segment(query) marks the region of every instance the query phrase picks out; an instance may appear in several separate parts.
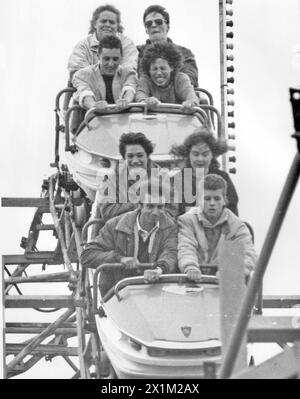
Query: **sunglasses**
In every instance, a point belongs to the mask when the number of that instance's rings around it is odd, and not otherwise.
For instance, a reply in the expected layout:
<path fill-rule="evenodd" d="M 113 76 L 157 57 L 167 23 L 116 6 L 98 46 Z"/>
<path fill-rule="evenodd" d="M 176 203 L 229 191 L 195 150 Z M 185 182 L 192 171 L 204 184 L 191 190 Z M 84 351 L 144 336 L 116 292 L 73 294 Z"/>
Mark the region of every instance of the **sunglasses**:
<path fill-rule="evenodd" d="M 155 21 L 155 24 L 159 26 L 162 25 L 164 24 L 162 23 L 166 22 L 162 19 L 158 18 L 157 19 L 145 21 L 144 26 L 145 24 L 146 29 L 147 28 L 153 27 L 152 26 Z"/>

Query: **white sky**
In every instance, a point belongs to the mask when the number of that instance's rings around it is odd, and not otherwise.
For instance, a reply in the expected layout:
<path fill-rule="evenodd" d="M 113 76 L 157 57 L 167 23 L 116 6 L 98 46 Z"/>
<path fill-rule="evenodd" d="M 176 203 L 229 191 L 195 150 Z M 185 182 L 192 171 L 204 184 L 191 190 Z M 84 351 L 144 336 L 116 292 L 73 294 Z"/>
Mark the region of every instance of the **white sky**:
<path fill-rule="evenodd" d="M 255 230 L 257 251 L 261 247 L 284 181 L 296 150 L 295 142 L 289 136 L 294 132 L 288 89 L 292 86 L 299 86 L 300 76 L 300 9 L 299 0 L 234 0 L 235 86 L 235 106 L 237 174 L 233 178 L 240 197 L 240 215 L 251 223 Z M 1 196 L 39 196 L 42 179 L 55 171 L 48 167 L 54 156 L 54 103 L 56 93 L 67 84 L 66 66 L 68 57 L 76 42 L 86 36 L 92 12 L 98 5 L 106 3 L 92 0 L 54 0 L 50 2 L 39 0 L 2 0 L 0 7 L 0 85 L 2 145 L 0 152 Z M 188 0 L 180 2 L 167 0 L 158 2 L 170 11 L 171 23 L 169 35 L 176 43 L 187 46 L 195 53 L 199 69 L 199 85 L 211 91 L 218 107 L 219 97 L 218 0 Z M 266 293 L 284 293 L 299 294 L 300 269 L 299 265 L 300 215 L 300 190 L 298 186 L 267 272 L 264 284 Z M 26 236 L 33 213 L 31 209 L 6 209 L 1 209 L 1 254 L 21 253 L 19 246 L 21 236 Z M 136 44 L 144 43 L 146 37 L 142 23 L 143 10 L 156 1 L 136 0 L 116 0 L 111 2 L 121 10 L 125 34 L 132 38 Z"/>

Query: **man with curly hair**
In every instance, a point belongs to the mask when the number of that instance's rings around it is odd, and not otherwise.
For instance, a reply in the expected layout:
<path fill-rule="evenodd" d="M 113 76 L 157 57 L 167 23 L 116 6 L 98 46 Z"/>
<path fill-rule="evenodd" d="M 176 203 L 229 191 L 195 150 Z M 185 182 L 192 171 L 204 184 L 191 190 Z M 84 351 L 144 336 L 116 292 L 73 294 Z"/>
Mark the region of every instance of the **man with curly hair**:
<path fill-rule="evenodd" d="M 121 23 L 121 14 L 118 9 L 111 5 L 107 4 L 108 5 L 99 6 L 93 13 L 90 23 L 89 36 L 77 43 L 68 61 L 68 70 L 70 71 L 71 77 L 76 71 L 89 65 L 95 65 L 98 61 L 98 50 L 99 42 L 105 35 L 115 35 L 121 40 L 123 51 L 122 65 L 127 66 L 136 70 L 137 66 L 138 54 L 136 47 L 132 40 L 122 34 L 123 30 Z"/>
<path fill-rule="evenodd" d="M 144 45 L 137 46 L 139 54 L 139 66 L 138 68 L 139 74 L 143 73 L 141 61 L 146 48 L 150 45 L 167 42 L 172 44 L 172 40 L 168 36 L 170 25 L 170 19 L 169 14 L 165 8 L 159 5 L 150 5 L 145 11 L 143 17 L 143 22 L 147 33 L 149 37 Z M 189 77 L 193 86 L 198 88 L 198 70 L 194 54 L 188 48 L 175 44 L 176 47 L 182 55 L 182 64 L 180 67 L 179 71 L 186 73 Z"/>
<path fill-rule="evenodd" d="M 187 74 L 179 72 L 181 65 L 182 56 L 178 48 L 174 44 L 167 42 L 162 42 L 154 45 L 149 45 L 145 50 L 141 63 L 144 73 L 140 78 L 138 85 L 136 96 L 136 101 L 141 102 L 146 102 L 150 107 L 160 103 L 171 103 L 182 104 L 184 109 L 190 109 L 194 106 L 199 106 L 199 100 Z"/>

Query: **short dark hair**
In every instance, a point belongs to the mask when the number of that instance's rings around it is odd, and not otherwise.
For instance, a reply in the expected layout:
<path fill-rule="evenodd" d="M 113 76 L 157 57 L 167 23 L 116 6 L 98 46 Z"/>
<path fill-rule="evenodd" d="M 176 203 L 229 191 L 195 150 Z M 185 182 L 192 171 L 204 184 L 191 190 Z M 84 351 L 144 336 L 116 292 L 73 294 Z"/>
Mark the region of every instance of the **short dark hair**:
<path fill-rule="evenodd" d="M 184 158 L 186 162 L 186 166 L 190 168 L 190 161 L 189 157 L 191 149 L 193 146 L 204 142 L 209 148 L 213 155 L 212 166 L 218 168 L 218 162 L 215 158 L 227 152 L 228 148 L 226 141 L 215 138 L 213 134 L 209 129 L 202 126 L 196 129 L 191 135 L 187 136 L 183 143 L 179 145 L 174 145 L 171 147 L 170 154 L 174 155 L 181 158 Z"/>
<path fill-rule="evenodd" d="M 141 61 L 142 71 L 149 75 L 150 67 L 151 65 L 156 59 L 161 58 L 166 60 L 172 69 L 177 70 L 181 65 L 182 59 L 182 55 L 181 53 L 174 44 L 167 42 L 162 43 L 158 43 L 150 45 L 147 45 Z"/>
<path fill-rule="evenodd" d="M 95 24 L 100 14 L 101 13 L 105 11 L 109 11 L 115 14 L 116 14 L 117 18 L 118 28 L 118 32 L 122 33 L 124 29 L 121 24 L 121 14 L 119 10 L 115 7 L 109 4 L 101 6 L 100 6 L 94 10 L 93 15 L 92 13 L 92 18 L 90 22 L 89 34 L 91 34 L 95 32 Z"/>
<path fill-rule="evenodd" d="M 148 7 L 147 7 L 143 15 L 143 21 L 145 24 L 145 20 L 147 16 L 147 15 L 153 12 L 160 13 L 163 17 L 165 21 L 169 26 L 170 22 L 170 19 L 169 14 L 165 8 L 159 5 L 152 5 Z"/>
<path fill-rule="evenodd" d="M 224 197 L 224 199 L 226 199 L 227 193 L 227 183 L 221 176 L 214 174 L 207 174 L 204 179 L 204 190 L 216 190 L 221 189 L 223 193 Z"/>
<path fill-rule="evenodd" d="M 126 147 L 128 145 L 135 145 L 137 144 L 142 146 L 146 153 L 149 158 L 150 154 L 154 151 L 154 146 L 150 140 L 141 132 L 131 132 L 129 133 L 123 133 L 120 138 L 119 147 L 119 151 L 124 160 L 125 159 Z"/>
<path fill-rule="evenodd" d="M 121 55 L 123 54 L 122 44 L 120 39 L 117 37 L 113 35 L 106 35 L 99 41 L 98 52 L 99 55 L 102 52 L 103 48 L 114 49 L 120 49 Z"/>

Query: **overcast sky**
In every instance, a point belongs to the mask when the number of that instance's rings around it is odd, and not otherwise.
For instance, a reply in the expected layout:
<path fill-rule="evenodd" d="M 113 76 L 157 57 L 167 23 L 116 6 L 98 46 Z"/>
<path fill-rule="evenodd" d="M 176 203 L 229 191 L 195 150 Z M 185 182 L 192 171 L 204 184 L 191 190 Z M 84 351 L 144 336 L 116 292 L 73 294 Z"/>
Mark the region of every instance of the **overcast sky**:
<path fill-rule="evenodd" d="M 293 123 L 288 90 L 290 86 L 300 86 L 300 11 L 299 0 L 234 0 L 235 86 L 235 107 L 237 174 L 233 177 L 240 199 L 240 215 L 252 224 L 256 238 L 256 249 L 260 250 L 277 201 L 296 149 L 295 142 L 290 137 L 293 132 Z M 103 2 L 91 0 L 54 0 L 50 2 L 39 0 L 2 0 L 0 7 L 0 46 L 1 154 L 0 158 L 1 196 L 39 196 L 42 180 L 55 171 L 48 168 L 54 157 L 54 103 L 56 93 L 67 84 L 66 64 L 70 53 L 75 44 L 87 34 L 92 11 Z M 189 47 L 195 54 L 199 68 L 199 84 L 213 93 L 218 108 L 219 98 L 218 0 L 188 0 L 181 2 L 168 0 L 158 2 L 169 10 L 171 18 L 170 36 L 174 42 Z M 266 293 L 299 293 L 300 190 L 298 186 L 266 275 L 264 286 Z M 21 253 L 19 246 L 20 238 L 27 235 L 33 211 L 29 209 L 7 209 L 1 209 L 1 253 Z M 154 1 L 142 0 L 119 0 L 111 2 L 121 10 L 125 33 L 137 44 L 144 43 L 146 36 L 142 23 L 143 10 Z"/>

